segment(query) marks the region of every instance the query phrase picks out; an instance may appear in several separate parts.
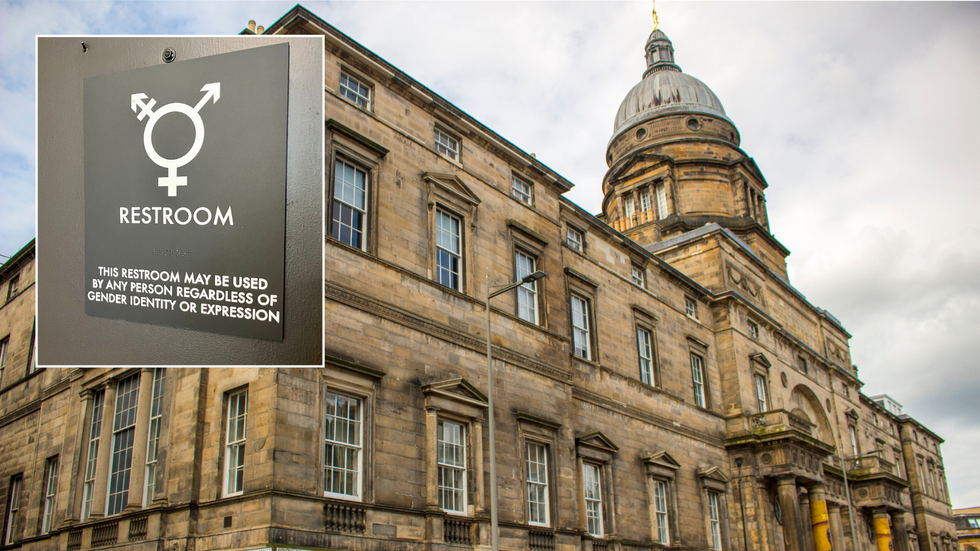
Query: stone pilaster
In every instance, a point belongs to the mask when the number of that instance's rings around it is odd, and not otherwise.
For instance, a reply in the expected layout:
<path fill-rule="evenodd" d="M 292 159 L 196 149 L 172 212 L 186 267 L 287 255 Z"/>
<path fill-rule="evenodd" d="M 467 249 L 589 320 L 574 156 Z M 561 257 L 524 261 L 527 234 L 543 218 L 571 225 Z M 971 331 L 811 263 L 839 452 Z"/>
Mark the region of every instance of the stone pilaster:
<path fill-rule="evenodd" d="M 112 431 L 116 402 L 117 381 L 110 381 L 105 389 L 99 447 L 97 455 L 96 476 L 90 518 L 100 518 L 105 516 L 108 479 L 110 466 L 112 439 Z"/>
<path fill-rule="evenodd" d="M 803 526 L 800 509 L 800 502 L 794 475 L 789 475 L 777 479 L 777 493 L 782 516 L 782 524 L 786 551 L 806 551 Z"/>

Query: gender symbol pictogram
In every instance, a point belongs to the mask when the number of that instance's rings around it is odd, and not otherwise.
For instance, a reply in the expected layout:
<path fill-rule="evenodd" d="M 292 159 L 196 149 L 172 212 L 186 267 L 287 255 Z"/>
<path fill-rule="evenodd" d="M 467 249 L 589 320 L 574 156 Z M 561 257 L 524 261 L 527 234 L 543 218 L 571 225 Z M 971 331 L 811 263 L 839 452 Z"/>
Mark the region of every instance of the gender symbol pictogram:
<path fill-rule="evenodd" d="M 158 187 L 168 187 L 168 197 L 176 197 L 177 187 L 187 186 L 187 177 L 176 175 L 177 168 L 184 166 L 194 159 L 202 147 L 205 131 L 202 119 L 199 112 L 209 99 L 213 98 L 212 103 L 216 103 L 220 96 L 220 82 L 205 84 L 201 91 L 206 92 L 194 108 L 182 103 L 170 103 L 154 111 L 152 109 L 157 103 L 155 99 L 149 98 L 144 93 L 132 94 L 131 99 L 131 108 L 135 113 L 139 107 L 138 118 L 141 121 L 149 115 L 149 121 L 145 128 L 144 135 L 144 147 L 149 158 L 158 166 L 169 169 L 167 176 L 158 178 Z M 166 159 L 159 155 L 153 146 L 151 137 L 155 125 L 162 116 L 173 112 L 182 113 L 190 119 L 194 126 L 195 136 L 193 144 L 187 153 L 176 159 Z"/>

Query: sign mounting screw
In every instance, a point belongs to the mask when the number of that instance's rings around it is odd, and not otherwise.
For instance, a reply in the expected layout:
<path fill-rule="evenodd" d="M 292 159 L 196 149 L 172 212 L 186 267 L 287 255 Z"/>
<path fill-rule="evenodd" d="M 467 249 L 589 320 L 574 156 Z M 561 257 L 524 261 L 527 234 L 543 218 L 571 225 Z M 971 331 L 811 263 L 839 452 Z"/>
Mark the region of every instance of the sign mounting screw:
<path fill-rule="evenodd" d="M 169 63 L 173 62 L 176 58 L 176 51 L 172 48 L 168 47 L 163 51 L 162 58 L 165 63 Z"/>

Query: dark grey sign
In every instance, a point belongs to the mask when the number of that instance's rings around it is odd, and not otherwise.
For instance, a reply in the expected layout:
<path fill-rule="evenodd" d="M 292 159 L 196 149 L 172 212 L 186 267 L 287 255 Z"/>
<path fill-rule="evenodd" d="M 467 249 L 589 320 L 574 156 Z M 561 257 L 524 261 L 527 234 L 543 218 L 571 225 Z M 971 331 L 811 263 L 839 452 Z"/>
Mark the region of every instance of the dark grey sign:
<path fill-rule="evenodd" d="M 287 113 L 289 45 L 285 43 L 84 79 L 85 222 L 85 305 L 89 315 L 250 337 L 283 340 L 283 314 Z"/>

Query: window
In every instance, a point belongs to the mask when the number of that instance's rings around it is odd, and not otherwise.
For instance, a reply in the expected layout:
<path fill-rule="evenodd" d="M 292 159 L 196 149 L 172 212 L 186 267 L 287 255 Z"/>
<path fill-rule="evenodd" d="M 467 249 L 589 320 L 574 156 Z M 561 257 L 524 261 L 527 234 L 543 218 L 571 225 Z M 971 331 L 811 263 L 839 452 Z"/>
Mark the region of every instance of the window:
<path fill-rule="evenodd" d="M 150 414 L 147 439 L 146 463 L 144 481 L 145 486 L 143 494 L 143 507 L 147 507 L 153 500 L 155 496 L 155 486 L 158 464 L 158 453 L 162 410 L 161 406 L 165 377 L 165 368 L 155 368 L 151 398 Z"/>
<path fill-rule="evenodd" d="M 584 240 L 583 233 L 576 229 L 566 225 L 566 244 L 572 249 L 581 253 L 584 249 Z"/>
<path fill-rule="evenodd" d="M 631 273 L 632 283 L 640 288 L 644 288 L 644 273 L 643 269 L 635 265 L 631 265 Z"/>
<path fill-rule="evenodd" d="M 118 382 L 114 417 L 113 421 L 111 457 L 106 508 L 106 516 L 122 513 L 128 502 L 129 490 L 134 442 L 140 374 L 136 373 Z"/>
<path fill-rule="evenodd" d="M 653 364 L 653 349 L 651 333 L 643 328 L 637 328 L 637 338 L 641 381 L 646 384 L 653 386 L 655 382 Z"/>
<path fill-rule="evenodd" d="M 227 399 L 225 460 L 224 461 L 224 497 L 243 494 L 244 484 L 244 477 L 247 407 L 247 388 L 228 395 Z"/>
<path fill-rule="evenodd" d="M 631 192 L 630 194 L 624 195 L 624 209 L 625 215 L 627 219 L 632 219 L 635 214 L 635 201 Z"/>
<path fill-rule="evenodd" d="M 583 479 L 585 498 L 587 525 L 587 532 L 596 537 L 603 537 L 603 523 L 602 498 L 600 476 L 600 467 L 586 462 L 583 466 Z"/>
<path fill-rule="evenodd" d="M 438 425 L 437 440 L 437 450 L 439 507 L 448 512 L 466 514 L 466 454 L 464 429 L 463 425 L 447 421 L 440 421 Z"/>
<path fill-rule="evenodd" d="M 589 317 L 589 305 L 587 300 L 577 295 L 571 294 L 571 301 L 574 354 L 588 360 L 592 360 L 591 349 Z"/>
<path fill-rule="evenodd" d="M 336 158 L 334 168 L 334 196 L 332 210 L 331 237 L 347 245 L 359 249 L 366 248 L 366 242 L 368 191 L 369 181 L 367 172 L 345 160 Z"/>
<path fill-rule="evenodd" d="M 768 411 L 768 398 L 766 378 L 764 375 L 756 374 L 754 376 L 755 381 L 756 395 L 758 401 L 759 411 L 761 413 Z"/>
<path fill-rule="evenodd" d="M 640 192 L 640 205 L 641 211 L 646 212 L 652 209 L 652 204 L 649 189 L 645 189 Z"/>
<path fill-rule="evenodd" d="M 667 481 L 656 480 L 653 482 L 654 496 L 654 505 L 656 525 L 658 535 L 660 543 L 665 546 L 670 544 L 668 506 L 669 498 Z"/>
<path fill-rule="evenodd" d="M 448 157 L 454 161 L 458 160 L 459 152 L 459 141 L 438 128 L 435 128 L 435 145 L 437 152 Z"/>
<path fill-rule="evenodd" d="M 692 372 L 695 404 L 699 407 L 706 407 L 706 401 L 704 380 L 703 361 L 702 357 L 692 353 L 690 357 Z"/>
<path fill-rule="evenodd" d="M 850 440 L 852 448 L 852 455 L 856 457 L 859 455 L 859 451 L 855 427 L 854 425 L 848 425 L 849 431 Z"/>
<path fill-rule="evenodd" d="M 537 282 L 523 283 L 518 289 L 517 295 L 518 301 L 518 317 L 523 320 L 531 323 L 538 324 L 537 293 Z M 536 259 L 533 257 L 519 250 L 515 254 L 516 279 L 520 280 L 536 271 Z"/>
<path fill-rule="evenodd" d="M 685 297 L 685 312 L 687 316 L 694 319 L 698 319 L 698 315 L 697 302 L 693 299 L 689 297 Z"/>
<path fill-rule="evenodd" d="M 461 291 L 461 219 L 437 208 L 436 215 L 437 279 L 439 283 L 457 291 Z"/>
<path fill-rule="evenodd" d="M 718 494 L 712 492 L 708 492 L 709 525 L 710 529 L 712 548 L 717 551 L 722 551 L 722 546 Z"/>
<path fill-rule="evenodd" d="M 83 484 L 83 492 L 81 521 L 87 520 L 91 514 L 96 473 L 97 460 L 102 422 L 105 390 L 95 391 L 92 401 L 92 414 L 88 442 L 87 458 Z"/>
<path fill-rule="evenodd" d="M 659 220 L 667 217 L 667 198 L 665 185 L 663 182 L 659 182 L 654 185 L 654 192 L 656 199 Z"/>
<path fill-rule="evenodd" d="M 10 301 L 11 299 L 15 297 L 18 291 L 19 278 L 19 274 L 15 274 L 9 281 L 6 301 Z"/>
<path fill-rule="evenodd" d="M 512 188 L 511 193 L 513 197 L 522 202 L 529 205 L 532 203 L 532 188 L 531 184 L 515 175 L 512 175 Z"/>
<path fill-rule="evenodd" d="M 32 326 L 31 345 L 28 352 L 28 375 L 35 373 L 37 370 L 37 357 L 36 334 L 36 319 Z"/>
<path fill-rule="evenodd" d="M 750 337 L 754 339 L 759 339 L 759 325 L 752 321 L 748 321 L 748 332 Z"/>
<path fill-rule="evenodd" d="M 2 384 L 3 377 L 3 373 L 6 361 L 6 356 L 9 345 L 9 336 L 0 340 L 0 384 Z"/>
<path fill-rule="evenodd" d="M 10 480 L 8 500 L 7 515 L 5 526 L 5 530 L 4 543 L 8 545 L 14 543 L 17 518 L 20 507 L 20 497 L 23 474 L 14 475 Z"/>
<path fill-rule="evenodd" d="M 352 77 L 345 72 L 341 72 L 339 89 L 342 96 L 359 106 L 365 109 L 371 109 L 371 89 L 359 80 Z"/>
<path fill-rule="evenodd" d="M 326 410 L 325 417 L 324 466 L 324 495 L 347 498 L 352 497 L 360 499 L 362 443 L 362 408 L 360 399 L 326 392 L 325 397 Z"/>
<path fill-rule="evenodd" d="M 58 457 L 56 456 L 47 460 L 45 470 L 45 474 L 43 492 L 43 500 L 41 534 L 47 534 L 52 528 L 55 509 L 55 500 L 57 492 Z"/>
<path fill-rule="evenodd" d="M 528 524 L 547 526 L 549 522 L 549 512 L 547 460 L 547 449 L 544 445 L 527 442 L 526 447 L 526 477 L 528 512 Z"/>

